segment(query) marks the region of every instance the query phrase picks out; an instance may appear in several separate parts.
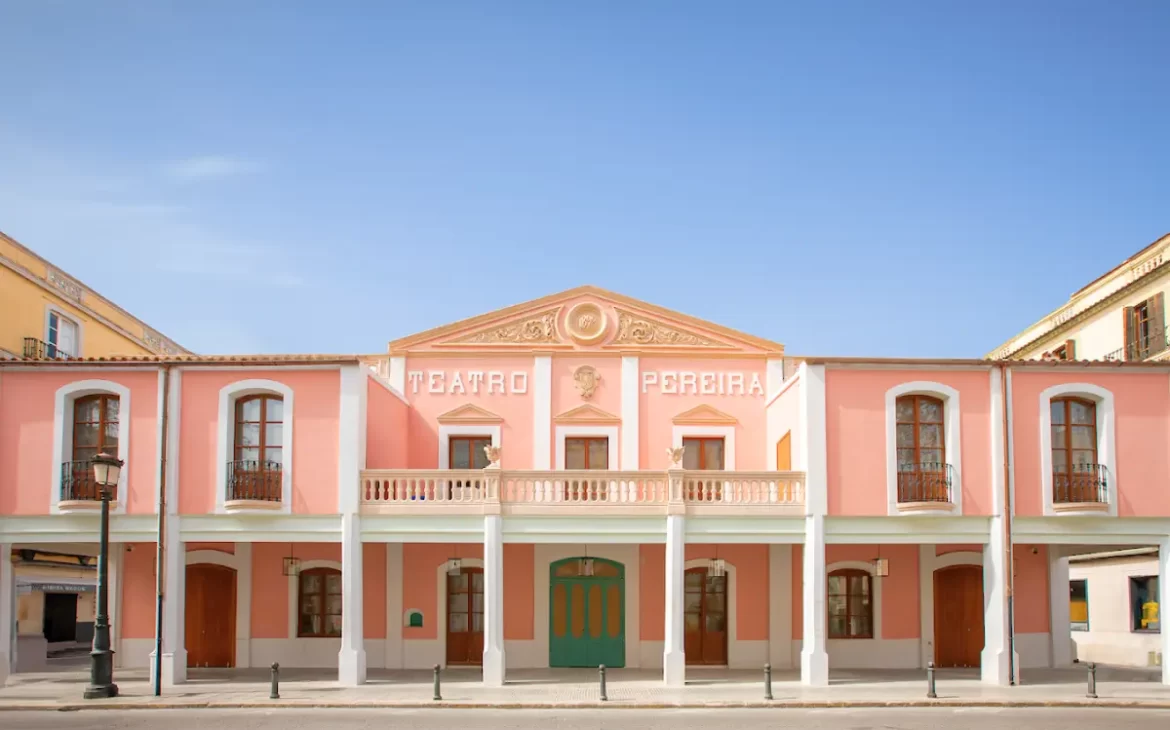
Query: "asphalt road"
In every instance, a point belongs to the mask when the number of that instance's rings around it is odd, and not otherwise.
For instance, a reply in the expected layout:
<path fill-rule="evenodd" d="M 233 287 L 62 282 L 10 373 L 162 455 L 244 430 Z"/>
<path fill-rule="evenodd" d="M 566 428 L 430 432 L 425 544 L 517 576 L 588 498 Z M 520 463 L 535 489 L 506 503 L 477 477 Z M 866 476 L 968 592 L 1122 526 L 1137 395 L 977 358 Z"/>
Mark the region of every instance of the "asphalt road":
<path fill-rule="evenodd" d="M 451 730 L 600 730 L 694 730 L 731 726 L 741 730 L 772 730 L 788 728 L 806 730 L 948 730 L 1067 730 L 1071 727 L 1128 730 L 1170 727 L 1170 711 L 1130 709 L 1031 709 L 957 708 L 953 709 L 851 709 L 793 710 L 771 709 L 677 710 L 567 710 L 562 712 L 527 710 L 306 710 L 282 709 L 126 711 L 100 710 L 76 712 L 0 712 L 0 728 L 16 730 L 242 730 L 298 730 L 302 728 L 328 728 L 332 730 Z"/>

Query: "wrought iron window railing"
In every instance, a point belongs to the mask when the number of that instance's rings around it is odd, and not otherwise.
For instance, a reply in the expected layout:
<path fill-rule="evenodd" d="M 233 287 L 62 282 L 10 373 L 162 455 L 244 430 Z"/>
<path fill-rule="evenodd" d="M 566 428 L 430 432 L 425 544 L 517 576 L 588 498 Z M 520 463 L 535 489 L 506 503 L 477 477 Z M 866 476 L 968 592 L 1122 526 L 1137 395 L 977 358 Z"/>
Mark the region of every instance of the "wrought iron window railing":
<path fill-rule="evenodd" d="M 1170 349 L 1170 334 L 1163 330 L 1155 330 L 1144 336 L 1140 336 L 1126 346 L 1105 355 L 1103 359 L 1113 361 L 1141 361 Z"/>
<path fill-rule="evenodd" d="M 898 503 L 926 502 L 952 503 L 953 468 L 949 464 L 938 462 L 928 462 L 912 464 L 899 464 L 897 475 Z"/>
<path fill-rule="evenodd" d="M 63 360 L 70 359 L 75 355 L 72 353 L 68 353 L 58 346 L 35 338 L 27 337 L 23 339 L 23 357 L 27 359 L 50 360 Z"/>
<path fill-rule="evenodd" d="M 1105 466 L 1100 464 L 1073 464 L 1070 471 L 1053 471 L 1053 503 L 1058 504 L 1085 503 L 1108 504 L 1109 498 L 1109 485 L 1108 472 Z"/>
<path fill-rule="evenodd" d="M 283 467 L 281 462 L 264 460 L 240 460 L 227 462 L 227 500 L 232 501 L 242 500 L 253 501 L 280 502 L 282 499 Z"/>
<path fill-rule="evenodd" d="M 93 462 L 89 460 L 67 461 L 61 464 L 61 501 L 97 501 L 101 499 L 101 489 L 95 480 L 93 470 Z"/>

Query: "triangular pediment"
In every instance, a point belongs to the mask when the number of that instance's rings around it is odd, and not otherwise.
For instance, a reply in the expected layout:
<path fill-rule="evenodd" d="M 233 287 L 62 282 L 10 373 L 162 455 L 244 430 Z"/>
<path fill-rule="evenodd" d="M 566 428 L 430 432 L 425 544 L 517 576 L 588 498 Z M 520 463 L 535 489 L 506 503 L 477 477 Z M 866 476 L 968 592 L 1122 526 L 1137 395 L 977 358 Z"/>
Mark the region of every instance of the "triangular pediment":
<path fill-rule="evenodd" d="M 775 356 L 783 353 L 783 345 L 593 286 L 583 286 L 429 330 L 389 342 L 390 354 L 403 354 L 425 350 L 444 351 L 508 351 L 515 350 L 550 351 L 594 349 L 636 352 L 683 351 Z"/>
<path fill-rule="evenodd" d="M 622 422 L 620 417 L 589 404 L 582 404 L 553 418 L 556 423 L 600 424 L 613 424 Z"/>
<path fill-rule="evenodd" d="M 704 404 L 685 411 L 675 416 L 671 421 L 676 425 L 734 425 L 739 421 L 733 416 L 708 405 Z"/>
<path fill-rule="evenodd" d="M 494 413 L 474 404 L 465 404 L 438 416 L 437 421 L 442 424 L 453 423 L 501 423 L 503 418 Z"/>

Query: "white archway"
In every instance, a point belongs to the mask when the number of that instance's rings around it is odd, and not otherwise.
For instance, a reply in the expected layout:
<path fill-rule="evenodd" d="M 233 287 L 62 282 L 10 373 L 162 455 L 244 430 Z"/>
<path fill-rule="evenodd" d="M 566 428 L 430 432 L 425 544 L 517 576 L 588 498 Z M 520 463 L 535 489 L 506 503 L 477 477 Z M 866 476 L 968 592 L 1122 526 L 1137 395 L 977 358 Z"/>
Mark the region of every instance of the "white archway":
<path fill-rule="evenodd" d="M 730 560 L 722 559 L 728 580 L 727 599 L 727 615 L 728 627 L 727 650 L 727 667 L 740 667 L 743 661 L 742 650 L 738 643 L 738 633 L 737 620 L 738 606 L 737 595 L 739 588 L 736 566 Z M 709 567 L 712 558 L 699 558 L 684 561 L 684 574 L 687 569 L 702 567 Z"/>
<path fill-rule="evenodd" d="M 894 386 L 887 390 L 885 396 L 886 470 L 888 515 L 900 515 L 898 508 L 897 466 L 896 402 L 899 397 L 907 395 L 929 395 L 943 401 L 944 445 L 946 460 L 951 467 L 953 474 L 951 499 L 952 505 L 939 504 L 939 511 L 962 515 L 962 464 L 960 392 L 949 385 L 932 381 L 911 381 Z"/>
<path fill-rule="evenodd" d="M 251 395 L 265 394 L 278 395 L 283 399 L 282 412 L 282 491 L 280 508 L 276 513 L 291 514 L 293 471 L 293 432 L 294 392 L 291 387 L 278 381 L 263 379 L 247 379 L 228 384 L 220 390 L 217 423 L 217 455 L 214 467 L 216 475 L 216 513 L 221 514 L 225 512 L 227 481 L 226 463 L 234 456 L 235 403 L 238 399 Z"/>
<path fill-rule="evenodd" d="M 436 626 L 437 633 L 436 637 L 440 653 L 437 663 L 446 668 L 447 645 L 447 573 L 451 558 L 438 564 L 436 568 Z M 480 558 L 474 558 L 458 557 L 461 567 L 471 567 L 484 568 L 484 561 Z"/>
<path fill-rule="evenodd" d="M 1097 462 L 1106 468 L 1107 483 L 1107 515 L 1117 516 L 1117 483 L 1115 432 L 1115 406 L 1112 392 L 1100 386 L 1084 383 L 1067 383 L 1049 387 L 1041 392 L 1039 397 L 1040 417 L 1040 466 L 1043 510 L 1046 517 L 1055 515 L 1053 492 L 1053 473 L 1051 431 L 1051 400 L 1061 397 L 1080 397 L 1092 401 L 1096 406 Z"/>
<path fill-rule="evenodd" d="M 51 512 L 58 513 L 62 489 L 61 469 L 64 462 L 71 460 L 73 449 L 73 431 L 74 407 L 77 400 L 86 396 L 102 394 L 115 395 L 119 398 L 118 441 L 118 457 L 126 465 L 121 474 L 112 511 L 119 514 L 125 513 L 129 494 L 129 467 L 130 425 L 132 418 L 130 388 L 115 381 L 96 379 L 88 379 L 70 383 L 60 387 L 55 394 L 54 407 L 53 454 L 52 464 L 50 506 Z"/>
<path fill-rule="evenodd" d="M 299 622 L 298 601 L 299 603 L 300 573 L 307 570 L 318 568 L 331 568 L 340 572 L 342 568 L 340 561 L 332 560 L 315 559 L 301 561 L 296 572 L 288 577 L 288 639 L 299 639 L 297 629 Z M 343 595 L 343 600 L 347 600 Z"/>
<path fill-rule="evenodd" d="M 252 582 L 251 551 L 251 543 L 235 543 L 235 553 L 205 549 L 187 551 L 185 558 L 185 565 L 210 564 L 232 569 L 235 573 L 236 588 L 235 651 L 235 668 L 250 668 L 250 630 Z M 185 597 L 178 608 L 178 620 L 181 627 L 179 634 L 185 652 L 185 604 L 186 582 L 185 577 L 180 583 Z"/>
<path fill-rule="evenodd" d="M 919 557 L 920 579 L 920 666 L 924 667 L 934 659 L 935 628 L 934 623 L 934 575 L 937 570 L 964 565 L 976 566 L 983 569 L 983 553 L 979 551 L 953 551 L 938 556 L 936 545 L 920 545 Z"/>

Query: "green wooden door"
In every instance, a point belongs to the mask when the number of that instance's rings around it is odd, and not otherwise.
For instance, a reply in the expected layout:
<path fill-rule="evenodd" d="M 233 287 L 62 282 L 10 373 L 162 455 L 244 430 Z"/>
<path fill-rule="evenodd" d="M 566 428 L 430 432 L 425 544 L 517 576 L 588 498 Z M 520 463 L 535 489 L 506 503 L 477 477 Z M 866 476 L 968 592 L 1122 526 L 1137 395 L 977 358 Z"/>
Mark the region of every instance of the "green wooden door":
<path fill-rule="evenodd" d="M 601 559 L 569 558 L 550 565 L 550 667 L 596 667 L 602 664 L 611 667 L 624 667 L 624 567 L 619 563 Z M 591 571 L 586 565 L 586 560 L 593 562 Z"/>

